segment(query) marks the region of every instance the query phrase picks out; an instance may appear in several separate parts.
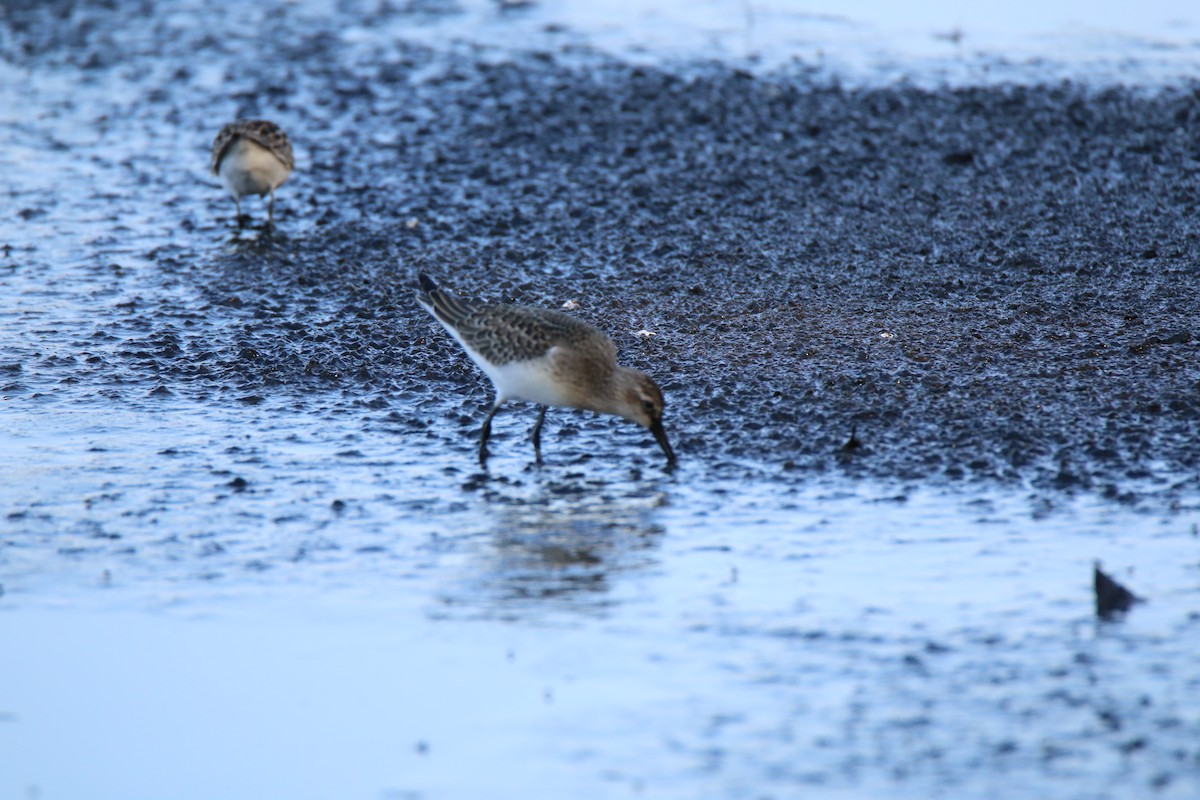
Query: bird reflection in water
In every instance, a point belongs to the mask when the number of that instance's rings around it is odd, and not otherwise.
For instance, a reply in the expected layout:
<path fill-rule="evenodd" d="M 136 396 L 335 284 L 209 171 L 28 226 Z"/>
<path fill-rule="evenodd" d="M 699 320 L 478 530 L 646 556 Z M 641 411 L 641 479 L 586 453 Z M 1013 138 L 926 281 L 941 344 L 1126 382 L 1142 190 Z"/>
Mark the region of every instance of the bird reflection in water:
<path fill-rule="evenodd" d="M 595 614 L 616 602 L 611 595 L 623 576 L 646 570 L 657 562 L 656 552 L 666 529 L 656 518 L 661 499 L 657 497 L 602 499 L 517 503 L 492 510 L 497 522 L 490 534 L 477 540 L 476 557 L 468 562 L 469 580 L 460 590 L 472 596 L 457 598 L 457 602 L 474 606 L 481 604 L 504 617 L 517 618 L 542 610 L 564 610 Z"/>

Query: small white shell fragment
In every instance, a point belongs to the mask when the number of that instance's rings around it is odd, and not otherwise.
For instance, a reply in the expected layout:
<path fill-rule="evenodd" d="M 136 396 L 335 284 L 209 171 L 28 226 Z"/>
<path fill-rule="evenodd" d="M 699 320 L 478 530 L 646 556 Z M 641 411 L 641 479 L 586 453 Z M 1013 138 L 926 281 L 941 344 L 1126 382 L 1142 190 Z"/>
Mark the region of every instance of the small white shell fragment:
<path fill-rule="evenodd" d="M 577 309 L 582 306 L 574 299 L 569 299 L 562 304 L 561 308 L 568 311 Z"/>

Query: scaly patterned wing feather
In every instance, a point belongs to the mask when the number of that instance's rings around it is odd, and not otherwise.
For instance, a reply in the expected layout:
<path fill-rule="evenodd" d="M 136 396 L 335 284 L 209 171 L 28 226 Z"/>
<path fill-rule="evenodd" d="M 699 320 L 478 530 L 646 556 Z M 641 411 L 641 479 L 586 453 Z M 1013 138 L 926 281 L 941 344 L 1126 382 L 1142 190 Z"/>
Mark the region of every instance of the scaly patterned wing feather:
<path fill-rule="evenodd" d="M 598 348 L 612 359 L 616 357 L 616 348 L 608 336 L 589 324 L 561 312 L 512 305 L 488 305 L 478 307 L 457 326 L 460 335 L 469 346 L 490 362 L 500 366 L 516 361 L 535 359 L 543 356 L 554 346 Z"/>
<path fill-rule="evenodd" d="M 515 361 L 539 358 L 555 345 L 587 345 L 615 359 L 616 349 L 610 338 L 594 326 L 560 312 L 513 305 L 481 304 L 453 296 L 441 289 L 423 273 L 419 276 L 420 286 L 419 301 L 444 323 L 455 329 L 464 342 L 488 361 L 499 366 Z"/>
<path fill-rule="evenodd" d="M 244 137 L 268 149 L 290 170 L 294 169 L 294 156 L 290 141 L 285 132 L 277 125 L 267 120 L 240 120 L 226 125 L 221 129 L 213 143 L 211 162 L 210 166 L 212 174 L 217 174 L 220 162 L 229 146 L 239 137 Z"/>

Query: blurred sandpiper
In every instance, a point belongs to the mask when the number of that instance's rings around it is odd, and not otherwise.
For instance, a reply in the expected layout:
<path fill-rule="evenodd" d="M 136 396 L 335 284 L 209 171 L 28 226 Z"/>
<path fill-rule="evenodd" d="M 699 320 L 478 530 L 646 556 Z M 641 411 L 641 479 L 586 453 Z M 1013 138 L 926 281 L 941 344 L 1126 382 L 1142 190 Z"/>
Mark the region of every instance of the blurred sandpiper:
<path fill-rule="evenodd" d="M 418 300 L 462 346 L 470 358 L 490 378 L 495 390 L 495 401 L 482 426 L 479 447 L 480 464 L 485 464 L 492 419 L 505 401 L 527 401 L 541 406 L 531 435 L 537 461 L 541 463 L 540 436 L 547 406 L 560 406 L 617 415 L 649 429 L 672 465 L 676 459 L 661 423 L 665 400 L 657 384 L 643 372 L 616 364 L 617 349 L 610 337 L 595 327 L 562 312 L 516 305 L 488 304 L 457 298 L 440 289 L 427 275 L 420 274 Z"/>
<path fill-rule="evenodd" d="M 213 175 L 218 175 L 236 200 L 239 227 L 243 221 L 240 209 L 240 198 L 246 195 L 269 195 L 269 223 L 273 223 L 274 191 L 288 179 L 294 167 L 294 159 L 291 144 L 285 132 L 275 123 L 265 120 L 240 120 L 225 125 L 217 135 L 212 147 L 211 170 Z"/>

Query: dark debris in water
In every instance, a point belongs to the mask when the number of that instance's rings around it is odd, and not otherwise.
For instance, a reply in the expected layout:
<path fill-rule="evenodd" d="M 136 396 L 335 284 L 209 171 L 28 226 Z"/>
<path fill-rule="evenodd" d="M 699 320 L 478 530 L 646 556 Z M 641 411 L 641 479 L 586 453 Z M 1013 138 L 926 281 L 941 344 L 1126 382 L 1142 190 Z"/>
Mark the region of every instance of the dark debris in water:
<path fill-rule="evenodd" d="M 1131 591 L 1101 570 L 1100 563 L 1095 563 L 1093 570 L 1093 577 L 1096 613 L 1101 619 L 1109 620 L 1124 614 L 1132 608 L 1134 604 L 1145 601 L 1131 592 Z"/>

